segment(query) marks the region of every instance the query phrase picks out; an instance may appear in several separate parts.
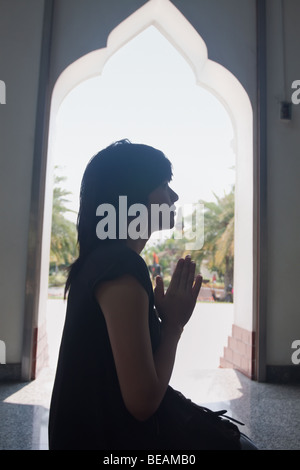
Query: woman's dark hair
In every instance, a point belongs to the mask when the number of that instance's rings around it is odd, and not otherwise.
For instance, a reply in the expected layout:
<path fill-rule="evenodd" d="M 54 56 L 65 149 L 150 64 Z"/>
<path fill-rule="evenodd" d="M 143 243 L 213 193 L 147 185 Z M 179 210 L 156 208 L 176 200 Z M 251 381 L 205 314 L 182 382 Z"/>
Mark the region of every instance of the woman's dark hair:
<path fill-rule="evenodd" d="M 80 194 L 80 206 L 77 221 L 79 255 L 76 261 L 71 265 L 65 289 L 65 297 L 74 278 L 86 256 L 99 245 L 109 241 L 99 239 L 96 234 L 96 227 L 99 219 L 96 215 L 96 209 L 101 204 L 112 204 L 118 211 L 119 196 L 127 196 L 127 203 L 128 207 L 134 203 L 147 204 L 149 194 L 163 182 L 172 178 L 172 168 L 170 162 L 161 151 L 147 145 L 132 143 L 126 139 L 115 142 L 95 155 L 87 165 L 82 180 Z M 121 243 L 125 241 L 116 239 L 114 243 Z"/>

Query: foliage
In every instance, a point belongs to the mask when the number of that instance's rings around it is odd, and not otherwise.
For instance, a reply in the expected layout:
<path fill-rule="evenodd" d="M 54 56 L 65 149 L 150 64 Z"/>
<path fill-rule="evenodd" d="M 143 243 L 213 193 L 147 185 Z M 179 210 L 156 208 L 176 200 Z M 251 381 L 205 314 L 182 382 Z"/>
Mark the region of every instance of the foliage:
<path fill-rule="evenodd" d="M 158 262 L 161 268 L 161 273 L 164 279 L 164 283 L 166 288 L 168 286 L 176 263 L 179 258 L 187 254 L 185 247 L 186 239 L 175 239 L 173 235 L 172 237 L 158 242 L 154 245 L 148 245 L 143 249 L 142 255 L 148 267 L 154 264 L 155 261 L 154 256 L 156 255 L 158 258 Z"/>
<path fill-rule="evenodd" d="M 205 210 L 204 218 L 205 222 L 205 241 L 202 254 L 202 258 L 208 260 L 208 266 L 211 271 L 216 271 L 220 276 L 224 276 L 225 288 L 230 284 L 233 285 L 233 273 L 234 251 L 234 200 L 235 196 L 233 187 L 231 192 L 225 195 L 221 198 L 215 195 L 216 202 L 204 202 Z"/>
<path fill-rule="evenodd" d="M 200 201 L 204 206 L 205 241 L 203 247 L 190 253 L 197 266 L 196 267 L 197 272 L 201 272 L 202 261 L 207 261 L 207 266 L 211 272 L 217 271 L 219 278 L 224 278 L 225 288 L 233 284 L 234 240 L 234 187 L 232 191 L 222 197 L 215 196 L 215 201 L 211 202 Z M 61 187 L 66 178 L 55 174 L 54 181 L 52 223 L 50 263 L 50 271 L 49 282 L 58 285 L 64 283 L 65 275 L 61 272 L 67 267 L 78 257 L 77 246 L 77 236 L 76 225 L 65 217 L 66 212 L 71 212 L 66 206 L 68 201 L 67 196 L 71 193 Z M 154 243 L 149 242 L 141 253 L 148 267 L 152 266 L 158 261 L 167 288 L 177 260 L 189 253 L 186 249 L 187 241 L 184 237 L 180 239 L 175 238 L 174 234 L 170 238 Z"/>
<path fill-rule="evenodd" d="M 77 256 L 77 238 L 76 225 L 65 217 L 66 212 L 73 212 L 65 206 L 67 202 L 70 202 L 65 198 L 71 193 L 61 187 L 61 183 L 66 180 L 66 177 L 55 175 L 54 180 L 53 200 L 52 219 L 51 244 L 50 249 L 50 274 L 53 278 L 58 273 L 59 269 L 69 266 Z"/>
<path fill-rule="evenodd" d="M 200 250 L 196 250 L 191 253 L 193 259 L 196 263 L 196 270 L 201 272 L 201 266 L 204 260 L 207 261 L 207 266 L 211 272 L 216 271 L 219 278 L 224 278 L 225 286 L 225 290 L 230 283 L 233 285 L 234 238 L 234 187 L 232 191 L 222 197 L 215 196 L 216 201 L 210 202 L 200 201 L 204 206 L 204 210 L 205 238 L 204 245 Z M 143 254 L 145 260 L 148 266 L 153 264 L 153 253 L 157 254 L 162 271 L 167 286 L 170 279 L 174 265 L 180 257 L 184 256 L 188 253 L 185 248 L 187 240 L 171 238 L 144 249 Z"/>

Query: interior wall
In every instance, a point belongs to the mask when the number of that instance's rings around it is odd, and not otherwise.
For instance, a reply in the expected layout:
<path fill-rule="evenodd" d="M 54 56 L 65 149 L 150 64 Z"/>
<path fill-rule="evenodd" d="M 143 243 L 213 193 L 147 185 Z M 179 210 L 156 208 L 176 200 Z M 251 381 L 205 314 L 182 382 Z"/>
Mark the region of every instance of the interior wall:
<path fill-rule="evenodd" d="M 199 33 L 207 45 L 209 58 L 227 68 L 242 84 L 249 96 L 255 112 L 256 106 L 256 5 L 255 0 L 202 0 L 198 1 L 190 0 L 172 0 L 172 3 L 176 6 Z"/>
<path fill-rule="evenodd" d="M 267 322 L 267 364 L 271 366 L 286 365 L 291 365 L 292 342 L 300 337 L 299 288 L 300 230 L 300 224 L 298 204 L 300 197 L 300 187 L 299 183 L 300 167 L 299 151 L 300 147 L 300 105 L 292 105 L 292 121 L 281 121 L 279 114 L 281 101 L 291 101 L 293 91 L 291 87 L 294 80 L 300 80 L 299 44 L 300 40 L 299 20 L 300 14 L 300 2 L 296 0 L 284 0 L 281 5 L 280 0 L 267 0 L 267 146 L 268 210 L 267 214 L 268 236 L 268 280 L 267 291 L 268 299 Z"/>
<path fill-rule="evenodd" d="M 14 364 L 20 363 L 22 351 L 25 284 L 26 278 L 28 233 L 31 193 L 31 186 L 38 88 L 44 2 L 43 0 L 26 0 L 26 2 L 15 0 L 0 0 L 0 79 L 4 81 L 6 86 L 6 104 L 0 104 L 0 219 L 1 223 L 0 238 L 0 339 L 6 343 L 6 362 Z"/>
<path fill-rule="evenodd" d="M 146 0 L 84 0 L 56 0 L 54 8 L 51 72 L 50 82 L 53 87 L 57 79 L 64 69 L 79 58 L 92 51 L 105 47 L 109 33 L 122 21 L 146 3 Z"/>

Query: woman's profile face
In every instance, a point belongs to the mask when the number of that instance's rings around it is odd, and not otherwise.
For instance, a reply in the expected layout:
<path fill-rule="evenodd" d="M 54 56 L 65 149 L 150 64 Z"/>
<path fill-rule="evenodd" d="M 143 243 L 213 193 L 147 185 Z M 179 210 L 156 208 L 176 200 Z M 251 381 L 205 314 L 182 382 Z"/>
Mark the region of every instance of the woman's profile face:
<path fill-rule="evenodd" d="M 152 214 L 156 214 L 160 207 L 160 215 L 159 226 L 153 228 L 153 223 L 151 226 L 153 229 L 153 231 L 157 230 L 173 228 L 175 223 L 175 208 L 174 203 L 178 200 L 178 196 L 176 192 L 169 186 L 169 181 L 165 181 L 150 193 L 148 200 L 148 206 L 150 221 L 153 222 L 154 215 Z M 174 210 L 169 210 L 172 208 Z"/>

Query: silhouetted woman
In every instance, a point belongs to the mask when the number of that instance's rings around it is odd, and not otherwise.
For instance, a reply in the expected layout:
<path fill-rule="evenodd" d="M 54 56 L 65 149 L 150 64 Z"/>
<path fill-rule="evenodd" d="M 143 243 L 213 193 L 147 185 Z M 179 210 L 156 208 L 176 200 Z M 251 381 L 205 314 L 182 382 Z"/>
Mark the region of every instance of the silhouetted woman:
<path fill-rule="evenodd" d="M 237 427 L 213 413 L 194 404 L 169 386 L 178 341 L 193 311 L 201 285 L 201 276 L 195 276 L 195 266 L 190 257 L 179 260 L 168 289 L 164 291 L 162 277 L 157 278 L 154 293 L 147 266 L 140 254 L 153 230 L 166 228 L 161 218 L 153 229 L 151 222 L 151 206 L 165 204 L 170 208 L 169 227 L 174 226 L 174 213 L 171 209 L 179 196 L 168 186 L 172 176 L 171 164 L 162 152 L 146 145 L 133 144 L 126 140 L 111 145 L 94 156 L 87 166 L 82 180 L 77 228 L 78 232 L 79 257 L 71 267 L 66 285 L 68 300 L 66 316 L 50 410 L 49 431 L 49 449 L 129 449 L 240 449 L 240 434 Z M 138 219 L 136 209 L 142 206 L 148 210 Z"/>

